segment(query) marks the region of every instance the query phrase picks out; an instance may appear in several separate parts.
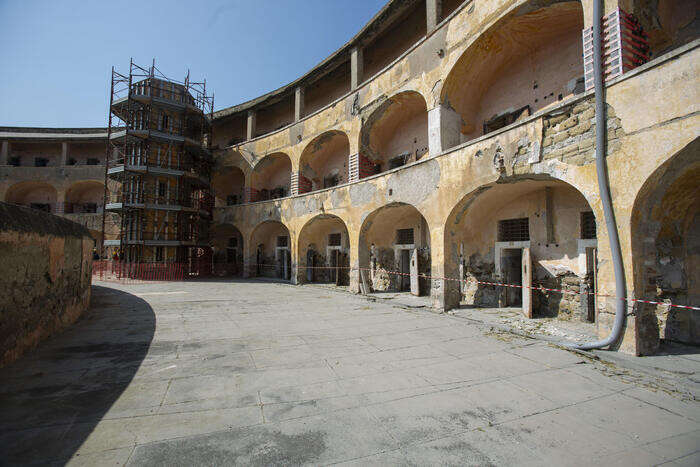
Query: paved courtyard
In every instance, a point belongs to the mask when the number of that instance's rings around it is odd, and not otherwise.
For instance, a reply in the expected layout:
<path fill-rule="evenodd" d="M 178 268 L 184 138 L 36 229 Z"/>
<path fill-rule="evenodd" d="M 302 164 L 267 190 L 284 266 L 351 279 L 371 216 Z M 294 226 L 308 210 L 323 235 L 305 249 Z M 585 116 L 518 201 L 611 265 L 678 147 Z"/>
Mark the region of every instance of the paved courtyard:
<path fill-rule="evenodd" d="M 700 465 L 700 404 L 622 370 L 536 340 L 517 337 L 469 319 L 401 307 L 332 290 L 253 281 L 214 281 L 133 285 L 98 284 L 94 287 L 92 312 L 73 327 L 0 372 L 0 464 L 173 465 L 274 465 L 278 464 L 413 465 Z M 699 355 L 686 356 L 692 373 L 700 366 Z"/>

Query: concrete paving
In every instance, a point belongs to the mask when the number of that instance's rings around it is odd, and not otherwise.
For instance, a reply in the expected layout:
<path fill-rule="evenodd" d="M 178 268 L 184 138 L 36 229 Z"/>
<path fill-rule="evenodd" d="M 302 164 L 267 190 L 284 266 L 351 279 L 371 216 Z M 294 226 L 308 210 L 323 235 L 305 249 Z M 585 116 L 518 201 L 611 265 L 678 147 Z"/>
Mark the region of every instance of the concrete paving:
<path fill-rule="evenodd" d="M 662 391 L 646 378 L 625 378 L 618 369 L 539 341 L 512 335 L 477 322 L 418 309 L 407 309 L 331 290 L 254 281 L 213 281 L 131 285 L 100 284 L 94 288 L 92 312 L 63 334 L 42 344 L 38 349 L 0 372 L 0 464 L 141 465 L 270 465 L 282 464 L 409 465 L 593 465 L 700 465 L 700 403 L 672 391 Z"/>

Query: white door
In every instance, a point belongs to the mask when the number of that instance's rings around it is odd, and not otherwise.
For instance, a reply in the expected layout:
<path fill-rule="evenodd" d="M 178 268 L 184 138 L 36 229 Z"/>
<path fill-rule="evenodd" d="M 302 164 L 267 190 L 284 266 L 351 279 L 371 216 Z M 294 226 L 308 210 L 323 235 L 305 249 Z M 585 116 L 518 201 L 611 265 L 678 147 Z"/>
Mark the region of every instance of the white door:
<path fill-rule="evenodd" d="M 523 248 L 522 253 L 522 310 L 525 317 L 532 318 L 533 314 L 532 307 L 532 272 L 530 248 Z"/>
<path fill-rule="evenodd" d="M 418 296 L 419 294 L 418 265 L 418 256 L 417 249 L 413 249 L 411 252 L 410 267 L 410 291 L 412 295 Z"/>

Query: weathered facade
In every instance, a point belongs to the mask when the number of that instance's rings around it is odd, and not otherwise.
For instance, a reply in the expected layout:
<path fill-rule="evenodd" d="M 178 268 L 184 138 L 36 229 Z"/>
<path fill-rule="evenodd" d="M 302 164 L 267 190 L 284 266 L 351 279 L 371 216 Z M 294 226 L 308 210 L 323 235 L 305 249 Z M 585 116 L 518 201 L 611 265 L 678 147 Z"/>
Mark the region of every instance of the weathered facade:
<path fill-rule="evenodd" d="M 277 275 L 298 283 L 317 281 L 344 283 L 329 275 L 330 267 L 347 265 L 349 288 L 358 292 L 363 281 L 375 289 L 429 294 L 436 309 L 447 310 L 461 305 L 522 306 L 529 315 L 595 321 L 601 338 L 609 334 L 615 309 L 613 269 L 596 176 L 594 92 L 585 90 L 582 31 L 592 25 L 592 1 L 426 1 L 392 1 L 345 46 L 297 81 L 255 100 L 216 112 L 213 122 L 215 214 L 215 256 L 246 275 Z M 648 36 L 650 60 L 606 82 L 608 170 L 629 298 L 697 306 L 697 210 L 700 205 L 698 162 L 698 38 L 694 2 L 604 1 L 605 15 L 620 8 L 636 16 Z M 660 338 L 699 343 L 697 311 L 631 301 L 620 349 L 634 354 L 654 353 Z M 532 285 L 533 289 L 500 288 L 483 282 Z"/>
<path fill-rule="evenodd" d="M 429 296 L 435 309 L 448 310 L 459 306 L 522 307 L 524 314 L 595 322 L 601 338 L 610 334 L 616 305 L 613 267 L 595 167 L 596 118 L 593 91 L 587 86 L 585 64 L 590 58 L 583 32 L 593 25 L 593 0 L 568 1 L 548 0 L 391 0 L 355 37 L 303 77 L 259 98 L 214 112 L 210 144 L 215 159 L 211 179 L 215 205 L 209 240 L 220 273 L 287 278 L 293 283 L 326 282 L 349 286 L 349 290 L 402 291 Z M 604 16 L 627 11 L 643 33 L 645 58 L 606 79 L 606 162 L 629 299 L 621 351 L 638 354 L 653 354 L 661 339 L 700 343 L 699 312 L 668 305 L 698 305 L 698 208 L 700 201 L 698 98 L 699 29 L 694 0 L 602 0 Z M 1 167 L 14 173 L 0 181 L 0 194 L 17 202 L 41 204 L 50 193 L 36 200 L 8 181 L 23 168 Z M 3 135 L 2 165 L 15 150 L 15 140 Z M 525 286 L 504 288 L 493 283 Z"/>
<path fill-rule="evenodd" d="M 0 127 L 0 201 L 32 207 L 64 217 L 88 228 L 97 245 L 101 245 L 104 190 L 105 153 L 107 138 L 106 128 L 50 128 Z M 107 239 L 116 234 L 108 222 Z"/>

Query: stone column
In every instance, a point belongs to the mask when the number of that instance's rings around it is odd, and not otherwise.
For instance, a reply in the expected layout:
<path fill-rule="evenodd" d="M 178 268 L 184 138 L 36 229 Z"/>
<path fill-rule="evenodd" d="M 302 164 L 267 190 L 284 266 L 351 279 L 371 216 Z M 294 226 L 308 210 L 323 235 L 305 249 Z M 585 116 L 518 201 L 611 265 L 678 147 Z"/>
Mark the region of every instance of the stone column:
<path fill-rule="evenodd" d="M 362 82 L 363 76 L 363 52 L 361 47 L 354 47 L 351 51 L 351 90 L 357 89 Z"/>
<path fill-rule="evenodd" d="M 458 113 L 451 108 L 444 105 L 439 105 L 428 112 L 429 150 L 430 157 L 433 157 L 452 147 L 456 146 L 460 143 L 461 117 Z"/>
<path fill-rule="evenodd" d="M 55 214 L 64 214 L 65 210 L 65 189 L 59 189 L 57 191 L 56 204 L 51 211 Z"/>
<path fill-rule="evenodd" d="M 60 166 L 64 167 L 67 165 L 69 148 L 68 147 L 68 143 L 66 142 L 62 142 L 62 152 L 61 157 Z"/>
<path fill-rule="evenodd" d="M 247 117 L 247 140 L 253 139 L 255 137 L 256 127 L 256 110 L 249 110 Z"/>
<path fill-rule="evenodd" d="M 244 278 L 248 278 L 252 276 L 251 271 L 251 254 L 253 254 L 255 250 L 251 248 L 249 241 L 243 241 L 243 268 L 242 275 Z"/>
<path fill-rule="evenodd" d="M 0 151 L 0 166 L 8 165 L 9 157 L 10 145 L 9 141 L 2 141 L 2 143 Z"/>
<path fill-rule="evenodd" d="M 430 233 L 431 237 L 430 247 L 431 259 L 431 295 L 432 306 L 441 311 L 446 311 L 459 306 L 460 298 L 460 289 L 459 282 L 455 280 L 445 280 L 459 278 L 459 266 L 457 258 L 451 256 L 454 252 L 445 251 L 448 247 L 445 243 L 445 239 L 444 226 L 433 226 Z"/>
<path fill-rule="evenodd" d="M 297 122 L 303 118 L 304 114 L 304 87 L 297 87 L 295 90 L 295 122 Z"/>
<path fill-rule="evenodd" d="M 427 30 L 428 33 L 435 29 L 441 18 L 442 0 L 426 0 L 426 8 Z"/>

